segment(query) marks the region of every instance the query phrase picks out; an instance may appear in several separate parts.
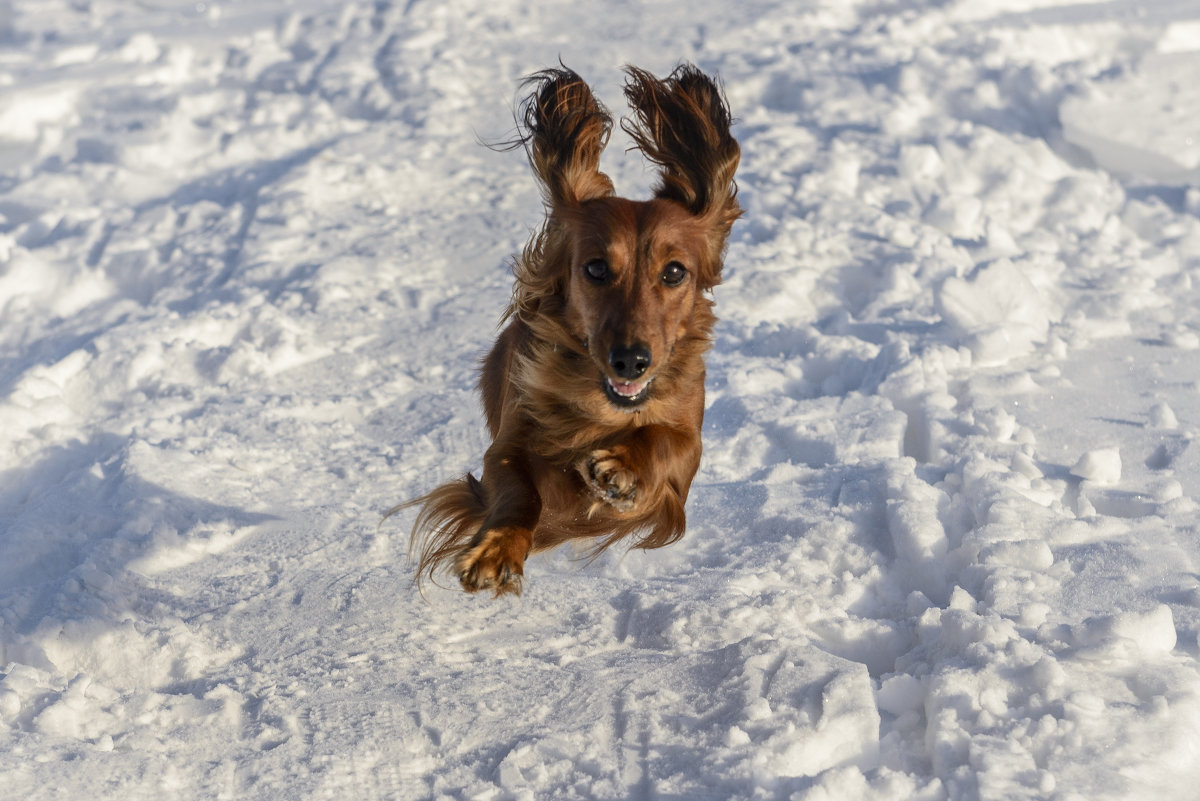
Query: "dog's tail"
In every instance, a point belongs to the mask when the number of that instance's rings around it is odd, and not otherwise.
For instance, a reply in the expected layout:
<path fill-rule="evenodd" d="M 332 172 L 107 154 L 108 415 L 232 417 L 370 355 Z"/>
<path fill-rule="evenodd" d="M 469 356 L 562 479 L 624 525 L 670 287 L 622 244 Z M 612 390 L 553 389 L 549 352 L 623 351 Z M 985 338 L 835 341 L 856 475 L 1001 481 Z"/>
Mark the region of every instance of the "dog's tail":
<path fill-rule="evenodd" d="M 415 581 L 419 588 L 425 579 L 435 583 L 436 575 L 450 568 L 456 555 L 466 547 L 483 524 L 488 509 L 483 485 L 470 473 L 459 479 L 440 486 L 422 496 L 389 509 L 384 515 L 384 519 L 408 508 L 421 507 L 412 529 L 409 548 L 409 559 L 417 563 Z"/>

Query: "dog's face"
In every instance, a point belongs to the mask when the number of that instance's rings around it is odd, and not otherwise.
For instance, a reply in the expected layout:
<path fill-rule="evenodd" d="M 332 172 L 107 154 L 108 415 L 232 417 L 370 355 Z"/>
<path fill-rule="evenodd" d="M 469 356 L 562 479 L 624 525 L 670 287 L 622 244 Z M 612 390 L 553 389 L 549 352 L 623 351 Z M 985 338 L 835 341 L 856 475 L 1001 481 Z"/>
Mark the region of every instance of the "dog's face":
<path fill-rule="evenodd" d="M 569 70 L 548 70 L 530 79 L 536 88 L 521 108 L 525 134 L 517 140 L 526 150 L 548 207 L 545 227 L 528 245 L 519 262 L 512 311 L 529 319 L 552 317 L 563 326 L 553 336 L 569 335 L 589 356 L 582 369 L 594 371 L 596 393 L 602 392 L 612 406 L 631 411 L 639 409 L 659 390 L 664 398 L 669 393 L 672 359 L 683 336 L 706 343 L 711 329 L 711 314 L 698 321 L 697 306 L 710 303 L 698 295 L 719 283 L 724 248 L 731 227 L 740 214 L 734 179 L 741 149 L 730 133 L 731 117 L 718 85 L 694 67 L 682 64 L 664 80 L 630 66 L 625 91 L 634 115 L 622 121 L 637 149 L 660 169 L 651 200 L 635 201 L 616 197 L 611 180 L 598 167 L 613 120 L 580 77 Z"/>
<path fill-rule="evenodd" d="M 698 294 L 715 283 L 708 226 L 681 205 L 669 200 L 632 201 L 613 196 L 587 201 L 563 217 L 569 240 L 564 266 L 565 313 L 568 329 L 585 348 L 596 373 L 597 388 L 616 406 L 631 411 L 653 396 L 654 380 L 670 362 L 677 340 L 687 332 Z"/>

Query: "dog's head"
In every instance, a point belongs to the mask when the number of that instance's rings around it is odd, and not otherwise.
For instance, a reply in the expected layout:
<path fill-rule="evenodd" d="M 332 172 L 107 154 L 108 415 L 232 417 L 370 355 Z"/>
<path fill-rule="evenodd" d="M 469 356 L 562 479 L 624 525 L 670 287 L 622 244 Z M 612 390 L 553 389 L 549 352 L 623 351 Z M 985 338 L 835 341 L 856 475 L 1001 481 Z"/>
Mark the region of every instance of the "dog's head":
<path fill-rule="evenodd" d="M 547 70 L 530 79 L 535 88 L 523 105 L 523 141 L 546 198 L 547 221 L 519 264 L 516 312 L 555 314 L 595 368 L 597 386 L 615 406 L 635 410 L 654 394 L 654 381 L 669 368 L 677 343 L 693 331 L 694 310 L 710 304 L 701 294 L 719 283 L 726 241 L 732 224 L 740 215 L 733 178 L 741 153 L 730 133 L 731 116 L 718 85 L 693 66 L 683 64 L 663 80 L 639 69 L 628 67 L 625 93 L 634 114 L 622 122 L 637 147 L 658 166 L 660 179 L 650 200 L 638 201 L 615 197 L 611 181 L 598 167 L 611 127 L 611 117 L 578 74 L 566 69 Z"/>

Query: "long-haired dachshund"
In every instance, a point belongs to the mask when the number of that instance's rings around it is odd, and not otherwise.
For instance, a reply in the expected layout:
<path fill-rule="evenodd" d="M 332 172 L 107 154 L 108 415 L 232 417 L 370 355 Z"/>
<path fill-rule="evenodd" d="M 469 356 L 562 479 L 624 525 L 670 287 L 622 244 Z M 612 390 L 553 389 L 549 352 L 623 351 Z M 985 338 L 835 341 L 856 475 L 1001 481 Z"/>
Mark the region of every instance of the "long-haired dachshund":
<path fill-rule="evenodd" d="M 572 540 L 590 539 L 593 554 L 632 534 L 637 548 L 656 548 L 676 541 L 685 531 L 685 501 L 700 460 L 705 370 L 702 356 L 710 346 L 715 319 L 708 293 L 720 280 L 727 235 L 740 213 L 734 180 L 741 150 L 730 134 L 731 116 L 719 85 L 692 65 L 681 65 L 662 81 L 642 69 L 628 67 L 625 94 L 634 114 L 621 122 L 639 150 L 660 168 L 653 199 L 636 201 L 615 196 L 612 182 L 598 167 L 613 120 L 582 79 L 570 69 L 548 69 L 526 79 L 532 91 L 519 108 L 517 146 L 524 146 L 547 205 L 545 222 L 515 262 L 514 295 L 501 323 L 507 323 L 484 362 L 479 385 L 493 442 L 485 454 L 481 479 L 468 474 L 388 513 L 419 504 L 410 553 L 419 555 L 417 579 L 450 570 L 468 592 L 520 593 L 526 555 Z"/>

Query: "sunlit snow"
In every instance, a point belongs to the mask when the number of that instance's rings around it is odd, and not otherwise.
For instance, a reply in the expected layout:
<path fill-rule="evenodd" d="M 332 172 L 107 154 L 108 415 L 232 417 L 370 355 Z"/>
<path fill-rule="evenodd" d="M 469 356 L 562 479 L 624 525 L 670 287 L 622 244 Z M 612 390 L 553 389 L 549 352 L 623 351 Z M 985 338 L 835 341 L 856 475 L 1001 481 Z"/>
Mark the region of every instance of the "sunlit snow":
<path fill-rule="evenodd" d="M 0 0 L 0 799 L 664 799 L 1192 801 L 1200 784 L 1200 46 L 1200 4 L 1185 2 L 646 2 Z M 480 146 L 509 137 L 520 78 L 563 59 L 619 114 L 622 64 L 664 73 L 684 59 L 723 77 L 743 154 L 738 180 L 745 216 L 733 229 L 709 366 L 704 460 L 691 491 L 687 537 L 660 552 L 613 552 L 589 564 L 564 551 L 531 558 L 523 597 L 498 599 L 412 585 L 407 512 L 379 525 L 383 511 L 479 464 L 488 441 L 473 383 L 511 289 L 510 260 L 540 221 L 542 204 L 522 154 Z M 654 175 L 617 133 L 604 159 L 620 193 L 644 198 Z"/>

